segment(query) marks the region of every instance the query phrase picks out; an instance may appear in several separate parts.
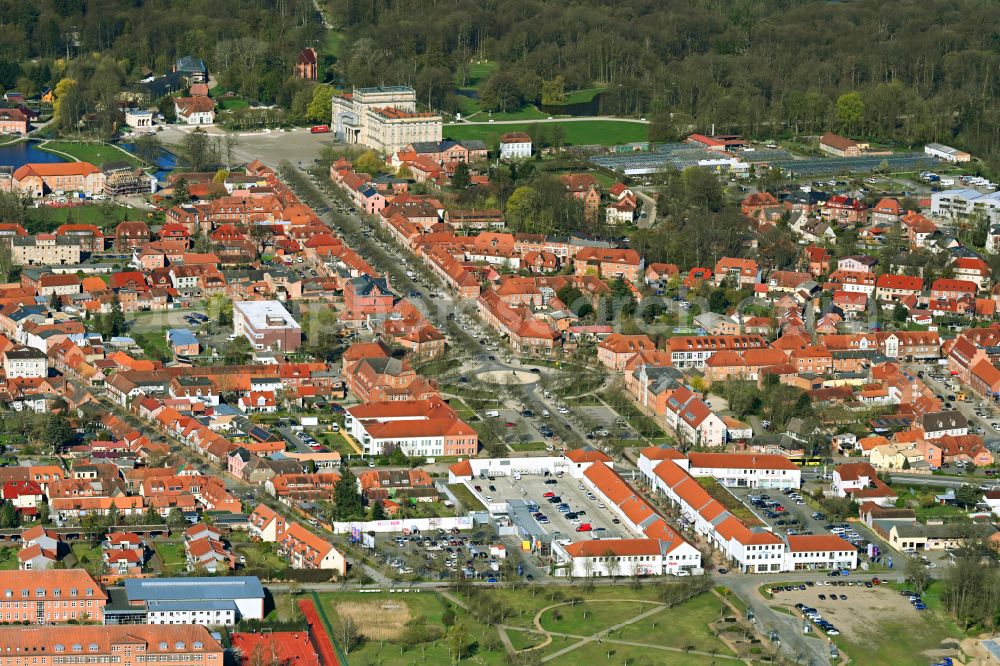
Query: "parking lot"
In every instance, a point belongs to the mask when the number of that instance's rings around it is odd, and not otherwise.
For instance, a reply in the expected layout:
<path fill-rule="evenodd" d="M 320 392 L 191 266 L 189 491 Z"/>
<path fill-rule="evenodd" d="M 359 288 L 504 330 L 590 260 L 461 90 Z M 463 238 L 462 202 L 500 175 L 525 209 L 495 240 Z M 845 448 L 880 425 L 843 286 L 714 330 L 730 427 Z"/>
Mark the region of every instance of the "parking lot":
<path fill-rule="evenodd" d="M 766 490 L 742 488 L 729 488 L 730 492 L 748 507 L 759 519 L 770 527 L 776 534 L 783 535 L 790 533 L 795 534 L 821 534 L 825 533 L 824 525 L 828 524 L 825 520 L 812 518 L 814 510 L 804 503 L 798 504 L 796 500 L 777 489 Z M 751 497 L 777 503 L 772 510 L 752 503 Z"/>
<path fill-rule="evenodd" d="M 483 528 L 472 531 L 442 530 L 419 531 L 403 535 L 392 533 L 376 535 L 374 559 L 384 565 L 396 575 L 401 577 L 414 576 L 433 579 L 446 579 L 459 572 L 465 577 L 495 582 L 503 577 L 501 562 L 502 558 L 491 552 L 490 544 L 500 544 L 495 535 Z M 514 563 L 518 558 L 516 553 L 507 553 Z"/>
<path fill-rule="evenodd" d="M 496 477 L 492 479 L 476 479 L 472 481 L 473 489 L 489 501 L 519 500 L 536 503 L 538 507 L 532 518 L 535 522 L 532 531 L 545 533 L 555 539 L 569 539 L 575 541 L 585 538 L 628 538 L 632 536 L 620 522 L 611 508 L 607 506 L 602 507 L 600 500 L 589 498 L 587 489 L 581 488 L 582 482 L 567 475 L 561 476 L 521 475 L 520 479 L 509 477 Z"/>
<path fill-rule="evenodd" d="M 545 427 L 544 419 L 532 410 L 527 411 L 532 416 L 526 416 L 514 409 L 499 409 L 497 417 L 486 416 L 484 411 L 483 418 L 495 418 L 505 429 L 505 438 L 509 443 L 546 442 L 546 437 L 538 430 Z M 492 409 L 485 411 L 492 413 Z"/>
<path fill-rule="evenodd" d="M 874 579 L 866 576 L 862 579 L 839 577 L 800 585 L 771 588 L 775 602 L 803 621 L 803 627 L 809 626 L 809 632 L 831 636 L 843 635 L 848 641 L 859 642 L 882 622 L 889 618 L 916 620 L 919 613 L 927 611 L 916 595 L 905 595 L 883 584 L 873 584 Z"/>

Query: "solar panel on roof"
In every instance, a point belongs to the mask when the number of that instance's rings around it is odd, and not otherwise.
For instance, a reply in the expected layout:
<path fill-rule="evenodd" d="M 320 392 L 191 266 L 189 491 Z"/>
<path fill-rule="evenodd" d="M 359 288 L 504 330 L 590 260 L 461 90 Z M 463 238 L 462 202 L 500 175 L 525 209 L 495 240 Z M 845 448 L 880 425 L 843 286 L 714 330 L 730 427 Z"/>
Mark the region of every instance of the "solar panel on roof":
<path fill-rule="evenodd" d="M 248 431 L 248 435 L 259 441 L 265 441 L 271 438 L 271 433 L 268 431 L 258 426 L 254 426 Z"/>

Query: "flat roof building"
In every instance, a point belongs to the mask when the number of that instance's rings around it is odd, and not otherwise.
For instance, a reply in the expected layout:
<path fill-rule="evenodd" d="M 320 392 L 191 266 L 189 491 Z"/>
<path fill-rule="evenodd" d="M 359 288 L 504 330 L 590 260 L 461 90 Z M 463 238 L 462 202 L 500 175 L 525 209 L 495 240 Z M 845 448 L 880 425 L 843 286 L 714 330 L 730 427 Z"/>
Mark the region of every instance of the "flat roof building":
<path fill-rule="evenodd" d="M 115 588 L 110 591 L 112 602 L 105 611 L 106 624 L 180 624 L 191 623 L 212 626 L 231 626 L 243 619 L 263 619 L 265 591 L 258 577 L 205 577 L 126 579 L 122 588 Z"/>
<path fill-rule="evenodd" d="M 275 300 L 267 301 L 238 301 L 233 304 L 233 316 L 234 334 L 246 337 L 254 349 L 258 351 L 273 347 L 283 351 L 294 352 L 301 345 L 301 327 L 281 303 Z"/>

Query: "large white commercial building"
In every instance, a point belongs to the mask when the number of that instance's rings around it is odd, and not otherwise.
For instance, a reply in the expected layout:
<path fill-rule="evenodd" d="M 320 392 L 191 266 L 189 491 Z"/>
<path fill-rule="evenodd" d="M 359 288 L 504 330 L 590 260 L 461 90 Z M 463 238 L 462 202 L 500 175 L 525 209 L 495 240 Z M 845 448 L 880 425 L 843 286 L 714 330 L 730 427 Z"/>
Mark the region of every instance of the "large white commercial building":
<path fill-rule="evenodd" d="M 971 161 L 971 154 L 939 143 L 930 143 L 925 146 L 925 154 L 935 158 L 954 163 L 962 163 Z"/>
<path fill-rule="evenodd" d="M 520 475 L 568 475 L 577 480 L 614 514 L 629 534 L 622 539 L 593 538 L 593 533 L 586 533 L 582 539 L 552 538 L 551 554 L 557 576 L 590 577 L 649 575 L 690 575 L 703 573 L 700 551 L 680 535 L 643 497 L 612 469 L 610 457 L 591 448 L 569 451 L 565 456 L 550 456 L 533 458 L 471 459 L 457 463 L 449 468 L 449 483 L 464 483 L 475 496 L 479 497 L 493 514 L 510 514 L 512 509 L 509 501 L 493 502 L 476 490 L 473 481 L 485 476 L 510 476 L 517 480 Z"/>
<path fill-rule="evenodd" d="M 824 535 L 781 538 L 765 527 L 747 526 L 694 479 L 696 475 L 713 477 L 725 485 L 775 488 L 798 487 L 801 477 L 788 473 L 790 464 L 784 457 L 753 454 L 691 454 L 689 458 L 672 448 L 650 447 L 642 451 L 639 461 L 639 468 L 648 487 L 677 507 L 683 520 L 698 534 L 710 542 L 735 566 L 745 573 L 775 573 L 784 571 L 857 567 L 857 553 L 852 545 L 839 537 Z M 762 481 L 775 484 L 763 486 Z"/>
<path fill-rule="evenodd" d="M 233 303 L 233 324 L 235 336 L 245 336 L 255 350 L 260 350 L 275 347 L 283 351 L 295 352 L 301 344 L 301 327 L 279 301 L 271 300 L 269 301 L 238 301 Z"/>
<path fill-rule="evenodd" d="M 365 145 L 385 154 L 392 154 L 411 144 L 419 142 L 439 142 L 442 138 L 442 117 L 436 114 L 416 111 L 416 90 L 407 86 L 388 86 L 384 87 L 355 88 L 352 93 L 333 97 L 332 105 L 332 127 L 338 138 L 345 143 Z"/>
<path fill-rule="evenodd" d="M 931 193 L 931 212 L 933 216 L 946 219 L 967 219 L 980 216 L 992 224 L 1000 222 L 1000 191 L 991 192 L 985 194 L 971 188 L 960 188 Z"/>
<path fill-rule="evenodd" d="M 208 577 L 125 579 L 124 588 L 111 591 L 112 604 L 105 609 L 105 624 L 198 624 L 208 626 L 231 626 L 244 619 L 263 620 L 265 591 L 257 577 L 233 577 Z"/>
<path fill-rule="evenodd" d="M 782 456 L 776 455 L 709 453 L 690 452 L 687 456 L 690 474 L 695 477 L 711 476 L 724 486 L 769 489 L 799 488 L 801 484 L 801 469 Z"/>

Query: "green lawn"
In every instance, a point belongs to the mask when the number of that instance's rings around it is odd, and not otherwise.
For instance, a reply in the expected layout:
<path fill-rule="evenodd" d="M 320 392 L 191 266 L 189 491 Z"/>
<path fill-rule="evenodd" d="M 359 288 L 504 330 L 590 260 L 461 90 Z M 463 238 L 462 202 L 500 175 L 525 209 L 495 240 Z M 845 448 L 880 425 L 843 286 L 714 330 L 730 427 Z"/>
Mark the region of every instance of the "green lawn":
<path fill-rule="evenodd" d="M 235 98 L 222 101 L 220 105 L 220 109 L 229 111 L 249 108 L 250 104 L 247 100 L 240 98 Z"/>
<path fill-rule="evenodd" d="M 555 604 L 576 599 L 581 601 L 590 600 L 599 600 L 614 603 L 637 600 L 659 602 L 657 589 L 650 586 L 644 586 L 637 590 L 624 583 L 616 586 L 603 586 L 588 592 L 580 587 L 566 588 L 550 588 L 540 587 L 515 590 L 499 589 L 491 591 L 498 600 L 510 609 L 510 614 L 505 620 L 506 625 L 534 629 L 533 618 L 541 610 Z M 562 606 L 561 609 L 569 609 L 569 606 Z"/>
<path fill-rule="evenodd" d="M 624 628 L 615 634 L 614 638 L 628 641 L 650 643 L 672 647 L 685 648 L 689 646 L 696 650 L 707 651 L 717 649 L 724 654 L 731 653 L 709 628 L 709 624 L 720 619 L 724 605 L 714 594 L 704 594 L 687 602 L 677 609 L 682 612 L 673 613 L 666 611 L 651 616 Z M 731 614 L 730 608 L 726 607 L 726 614 Z"/>
<path fill-rule="evenodd" d="M 100 546 L 93 546 L 88 542 L 78 542 L 71 545 L 71 551 L 76 558 L 79 567 L 98 562 L 102 559 L 102 550 Z"/>
<path fill-rule="evenodd" d="M 344 436 L 343 431 L 338 432 L 324 431 L 319 434 L 319 441 L 331 450 L 338 452 L 344 457 L 351 455 L 356 455 L 360 452 L 350 444 Z"/>
<path fill-rule="evenodd" d="M 77 161 L 88 162 L 100 167 L 104 162 L 116 161 L 126 161 L 135 166 L 144 166 L 143 162 L 134 155 L 120 148 L 109 144 L 62 141 L 47 141 L 40 145 L 39 149 L 64 155 L 69 155 Z"/>
<path fill-rule="evenodd" d="M 492 72 L 496 70 L 498 63 L 494 62 L 483 62 L 479 63 L 472 63 L 469 65 L 468 72 L 464 85 L 467 88 L 477 88 L 482 85 Z M 462 86 L 461 72 L 456 72 L 455 86 Z"/>
<path fill-rule="evenodd" d="M 344 34 L 345 33 L 333 30 L 329 30 L 325 41 L 322 47 L 321 51 L 323 54 L 335 56 L 339 57 L 344 38 Z"/>
<path fill-rule="evenodd" d="M 592 634 L 601 629 L 613 626 L 629 619 L 653 607 L 650 604 L 632 601 L 612 601 L 597 600 L 590 602 L 560 606 L 548 610 L 543 613 L 540 620 L 543 629 L 555 632 L 586 636 Z"/>
<path fill-rule="evenodd" d="M 265 622 L 285 623 L 302 619 L 302 616 L 295 603 L 295 599 L 289 593 L 277 593 L 272 595 L 275 607 L 270 610 L 265 618 Z"/>
<path fill-rule="evenodd" d="M 393 614 L 406 611 L 411 618 L 406 627 L 413 631 L 419 630 L 434 638 L 425 642 L 415 641 L 411 643 L 398 639 L 379 640 L 366 639 L 348 655 L 351 666 L 373 666 L 377 664 L 388 666 L 408 666 L 415 663 L 440 664 L 451 663 L 447 642 L 438 636 L 443 629 L 442 616 L 448 602 L 437 593 L 391 594 L 337 593 L 319 593 L 320 603 L 331 624 L 336 627 L 339 620 L 336 609 L 336 604 L 351 603 L 372 604 L 373 610 L 361 624 L 361 631 L 376 630 L 383 625 L 379 616 L 382 612 L 391 621 Z M 508 657 L 503 649 L 496 629 L 482 624 L 460 608 L 455 608 L 456 618 L 464 624 L 468 635 L 467 651 L 461 663 L 473 666 L 500 666 L 508 663 Z"/>
<path fill-rule="evenodd" d="M 173 358 L 173 354 L 166 339 L 166 335 L 164 330 L 155 330 L 142 333 L 132 333 L 132 336 L 143 350 L 148 358 L 155 360 L 168 360 Z"/>
<path fill-rule="evenodd" d="M 261 569 L 279 572 L 286 571 L 289 567 L 288 561 L 277 554 L 275 544 L 269 543 L 256 542 L 236 546 L 234 554 L 245 556 L 247 560 L 245 564 L 246 568 L 255 569 Z"/>
<path fill-rule="evenodd" d="M 531 104 L 513 111 L 505 112 L 494 111 L 491 113 L 483 112 L 473 120 L 480 122 L 486 121 L 491 118 L 498 121 L 517 120 L 538 120 L 548 118 L 549 114 L 541 111 L 535 105 Z"/>
<path fill-rule="evenodd" d="M 47 206 L 42 206 L 28 209 L 28 218 L 27 227 L 29 232 L 36 233 L 51 231 L 71 219 L 74 224 L 92 224 L 106 230 L 114 227 L 120 222 L 126 220 L 146 220 L 152 225 L 154 218 L 149 217 L 148 212 L 124 206 L 115 205 L 109 202 L 59 208 Z"/>
<path fill-rule="evenodd" d="M 717 480 L 711 477 L 702 477 L 697 479 L 697 482 L 707 491 L 710 496 L 718 501 L 731 513 L 745 524 L 749 526 L 762 525 L 762 521 L 745 505 L 726 488 L 720 484 Z"/>
<path fill-rule="evenodd" d="M 643 665 L 664 664 L 671 666 L 707 666 L 718 663 L 739 664 L 737 660 L 714 661 L 709 657 L 697 655 L 688 655 L 678 652 L 661 650 L 650 648 L 592 642 L 584 645 L 546 663 L 556 666 L 579 666 L 583 664 L 612 664 L 616 665 L 629 664 Z"/>
<path fill-rule="evenodd" d="M 513 442 L 509 445 L 513 450 L 518 452 L 535 451 L 544 451 L 546 446 L 545 442 L 533 441 L 528 442 Z"/>
<path fill-rule="evenodd" d="M 155 548 L 162 561 L 164 574 L 178 573 L 185 571 L 186 565 L 186 559 L 185 550 L 183 544 L 178 542 L 154 542 Z"/>
<path fill-rule="evenodd" d="M 515 650 L 524 650 L 541 644 L 545 639 L 545 635 L 542 633 L 512 629 L 508 629 L 507 634 Z"/>
<path fill-rule="evenodd" d="M 614 120 L 594 120 L 592 121 L 569 121 L 558 123 L 541 123 L 540 127 L 546 132 L 551 133 L 553 127 L 558 124 L 564 129 L 564 143 L 572 145 L 587 145 L 596 144 L 609 146 L 648 140 L 648 126 L 640 123 Z M 445 137 L 456 140 L 479 139 L 489 144 L 492 138 L 507 132 L 521 131 L 528 132 L 532 123 L 500 124 L 499 125 L 479 124 L 458 124 L 446 125 L 443 132 Z"/>
<path fill-rule="evenodd" d="M 18 549 L 16 548 L 2 548 L 0 551 L 0 570 L 15 570 L 19 568 L 19 562 L 17 557 Z"/>
<path fill-rule="evenodd" d="M 464 484 L 460 483 L 447 485 L 449 488 L 463 506 L 466 511 L 484 511 L 485 507 L 481 503 Z"/>
<path fill-rule="evenodd" d="M 573 104 L 586 103 L 591 101 L 598 95 L 603 92 L 606 88 L 600 87 L 574 91 L 566 94 L 563 104 Z"/>

